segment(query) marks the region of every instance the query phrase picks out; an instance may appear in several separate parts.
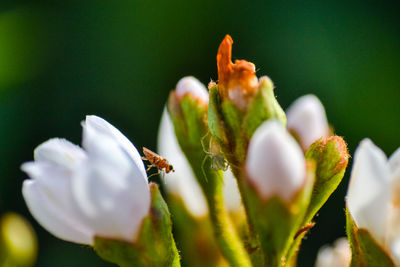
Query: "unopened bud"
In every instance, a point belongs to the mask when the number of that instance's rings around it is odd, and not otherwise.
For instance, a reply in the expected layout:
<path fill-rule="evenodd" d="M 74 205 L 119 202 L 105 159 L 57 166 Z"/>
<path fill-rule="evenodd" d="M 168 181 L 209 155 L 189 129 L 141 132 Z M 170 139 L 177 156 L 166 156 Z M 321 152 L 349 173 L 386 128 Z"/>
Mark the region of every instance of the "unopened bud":
<path fill-rule="evenodd" d="M 306 95 L 297 99 L 288 109 L 286 113 L 287 115 L 287 127 L 297 138 L 304 150 L 306 150 L 311 144 L 317 140 L 322 137 L 327 137 L 329 134 L 329 128 L 324 108 L 322 104 L 316 96 L 312 95 Z"/>
<path fill-rule="evenodd" d="M 180 99 L 181 99 L 188 94 L 190 94 L 193 98 L 197 99 L 206 103 L 208 103 L 208 93 L 204 85 L 201 83 L 195 78 L 191 76 L 187 76 L 187 77 L 182 78 L 177 84 L 175 92 L 176 96 Z"/>
<path fill-rule="evenodd" d="M 256 131 L 250 141 L 246 163 L 246 169 L 250 182 L 265 200 L 273 196 L 278 196 L 286 201 L 290 201 L 291 197 L 301 188 L 304 183 L 306 176 L 305 159 L 301 149 L 293 138 L 278 121 L 272 120 L 263 123 Z"/>
<path fill-rule="evenodd" d="M 316 178 L 313 189 L 312 197 L 308 209 L 305 222 L 307 222 L 311 219 L 327 200 L 329 197 L 336 189 L 340 183 L 344 175 L 348 163 L 349 155 L 345 141 L 340 136 L 334 136 L 324 139 L 322 138 L 311 145 L 311 146 L 306 153 L 306 158 L 314 160 L 317 163 Z"/>

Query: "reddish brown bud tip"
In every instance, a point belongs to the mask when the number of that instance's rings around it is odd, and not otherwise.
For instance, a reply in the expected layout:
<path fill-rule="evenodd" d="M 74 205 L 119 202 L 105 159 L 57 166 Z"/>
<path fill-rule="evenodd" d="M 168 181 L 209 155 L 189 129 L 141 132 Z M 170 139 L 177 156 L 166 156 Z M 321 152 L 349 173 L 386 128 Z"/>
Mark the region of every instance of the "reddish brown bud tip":
<path fill-rule="evenodd" d="M 245 60 L 237 60 L 233 64 L 231 60 L 232 49 L 233 39 L 227 34 L 219 46 L 217 57 L 217 61 L 219 84 L 221 88 L 220 92 L 221 92 L 223 97 L 236 98 L 243 98 L 241 99 L 237 99 L 238 103 L 245 102 L 246 98 L 253 95 L 254 91 L 258 86 L 258 80 L 255 74 L 255 65 L 252 63 Z M 235 99 L 231 99 L 235 102 Z M 229 92 L 231 89 L 232 93 Z"/>

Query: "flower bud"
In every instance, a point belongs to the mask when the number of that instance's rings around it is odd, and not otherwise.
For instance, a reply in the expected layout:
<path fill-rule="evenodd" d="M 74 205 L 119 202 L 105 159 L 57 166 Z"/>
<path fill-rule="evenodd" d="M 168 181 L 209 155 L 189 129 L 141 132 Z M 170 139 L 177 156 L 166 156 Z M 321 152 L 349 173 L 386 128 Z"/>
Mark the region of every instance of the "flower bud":
<path fill-rule="evenodd" d="M 285 201 L 290 201 L 292 197 L 303 186 L 306 177 L 305 160 L 302 150 L 295 141 L 279 122 L 274 120 L 263 123 L 254 134 L 249 144 L 248 153 L 246 163 L 246 169 L 249 181 L 259 193 L 263 199 L 267 199 L 277 195 Z"/>
<path fill-rule="evenodd" d="M 256 131 L 250 141 L 245 168 L 247 181 L 243 198 L 247 200 L 247 208 L 252 222 L 255 226 L 266 261 L 264 266 L 283 266 L 290 261 L 299 243 L 296 238 L 303 225 L 302 223 L 310 200 L 315 173 L 315 165 L 313 161 L 306 161 L 300 147 L 295 140 L 277 120 L 269 120 L 261 125 Z"/>
<path fill-rule="evenodd" d="M 77 243 L 93 245 L 95 236 L 123 240 L 129 242 L 135 242 L 140 231 L 143 219 L 148 215 L 150 206 L 150 193 L 145 169 L 139 153 L 130 141 L 113 126 L 101 118 L 94 116 L 87 116 L 86 121 L 82 123 L 83 129 L 83 149 L 63 139 L 52 139 L 37 147 L 34 154 L 35 161 L 22 164 L 22 168 L 32 179 L 24 180 L 22 192 L 28 208 L 37 221 L 52 234 L 61 239 Z"/>
<path fill-rule="evenodd" d="M 333 136 L 328 138 L 322 138 L 312 144 L 306 153 L 306 158 L 314 160 L 317 164 L 316 179 L 314 184 L 312 196 L 305 220 L 305 223 L 308 223 L 336 189 L 343 178 L 349 159 L 349 155 L 345 141 L 340 136 Z"/>
<path fill-rule="evenodd" d="M 322 104 L 316 96 L 312 95 L 306 95 L 299 98 L 288 108 L 286 112 L 287 116 L 287 126 L 290 132 L 291 132 L 297 137 L 303 148 L 305 151 L 313 142 L 322 137 L 327 137 L 330 131 L 329 128 L 324 108 Z"/>
<path fill-rule="evenodd" d="M 170 94 L 168 102 L 168 111 L 174 126 L 175 134 L 181 149 L 185 155 L 206 198 L 215 237 L 223 254 L 231 265 L 250 266 L 250 260 L 240 239 L 226 211 L 223 200 L 223 178 L 221 170 L 225 167 L 224 155 L 219 153 L 219 148 L 211 145 L 215 140 L 209 134 L 207 115 L 208 103 L 202 98 L 197 97 L 203 93 L 197 93 L 199 86 L 195 86 L 191 83 L 190 88 L 184 89 L 178 88 Z M 181 91 L 191 93 L 186 93 L 181 97 Z"/>
<path fill-rule="evenodd" d="M 37 238 L 35 233 L 30 224 L 22 217 L 14 213 L 6 213 L 0 220 L 0 266 L 16 266 L 25 267 L 34 266 L 37 254 Z"/>
<path fill-rule="evenodd" d="M 315 267 L 346 267 L 350 266 L 351 256 L 351 252 L 349 244 L 346 238 L 341 238 L 337 239 L 332 246 L 326 246 L 321 247 L 318 253 L 315 265 Z"/>
<path fill-rule="evenodd" d="M 272 81 L 267 77 L 262 77 L 259 81 L 255 74 L 255 65 L 244 60 L 237 60 L 232 64 L 231 59 L 232 45 L 233 41 L 228 34 L 221 43 L 219 48 L 217 58 L 219 84 L 209 83 L 210 100 L 208 114 L 208 123 L 210 131 L 213 137 L 219 145 L 221 150 L 231 165 L 241 166 L 244 164 L 248 143 L 254 132 L 265 120 L 272 119 L 278 119 L 284 126 L 286 123 L 286 116 L 276 100 L 275 96 L 273 92 L 274 87 Z"/>
<path fill-rule="evenodd" d="M 187 76 L 187 77 L 182 78 L 177 84 L 175 92 L 177 98 L 181 99 L 188 94 L 193 98 L 203 102 L 208 103 L 208 93 L 204 85 L 201 83 L 195 78 L 191 76 Z"/>

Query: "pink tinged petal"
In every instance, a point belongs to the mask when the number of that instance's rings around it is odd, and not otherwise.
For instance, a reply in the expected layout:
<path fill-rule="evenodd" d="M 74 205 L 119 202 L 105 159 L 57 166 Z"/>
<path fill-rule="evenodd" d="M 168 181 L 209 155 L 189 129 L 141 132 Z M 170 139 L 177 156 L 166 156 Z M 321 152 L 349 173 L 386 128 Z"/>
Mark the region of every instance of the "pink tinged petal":
<path fill-rule="evenodd" d="M 349 211 L 357 226 L 368 230 L 371 234 L 379 243 L 383 245 L 385 241 L 385 236 L 388 223 L 390 204 L 390 178 L 389 167 L 385 154 L 368 139 L 364 139 L 356 149 L 349 187 L 347 194 L 347 204 Z"/>
<path fill-rule="evenodd" d="M 289 130 L 294 132 L 300 140 L 303 148 L 306 149 L 314 142 L 318 139 L 322 137 L 326 137 L 329 132 L 329 128 L 324 107 L 317 97 L 313 95 L 306 95 L 299 98 L 288 108 L 287 112 L 287 126 Z"/>
<path fill-rule="evenodd" d="M 203 84 L 201 83 L 195 78 L 191 76 L 187 76 L 187 77 L 182 78 L 178 83 L 176 87 L 175 93 L 178 98 L 182 98 L 183 97 L 187 94 L 191 94 L 192 96 L 201 100 L 204 102 L 208 103 L 208 99 L 209 99 L 207 90 Z"/>
<path fill-rule="evenodd" d="M 162 115 L 158 135 L 158 153 L 165 158 L 174 166 L 175 172 L 167 174 L 166 183 L 166 188 L 168 192 L 180 196 L 183 200 L 186 206 L 193 216 L 200 217 L 206 215 L 208 211 L 206 200 L 189 164 L 177 141 L 173 127 L 173 125 L 166 108 L 165 108 Z"/>
<path fill-rule="evenodd" d="M 73 220 L 77 218 L 72 218 L 53 203 L 53 199 L 46 195 L 33 180 L 25 180 L 23 184 L 22 193 L 29 210 L 33 216 L 45 229 L 58 238 L 68 241 L 83 244 L 93 244 L 93 233 L 85 227 Z"/>
<path fill-rule="evenodd" d="M 288 202 L 294 194 L 299 190 L 304 183 L 306 177 L 305 172 L 305 161 L 303 153 L 301 149 L 295 140 L 283 127 L 278 121 L 271 120 L 264 123 L 257 129 L 249 143 L 248 153 L 246 163 L 246 168 L 249 180 L 264 199 L 277 195 Z"/>
<path fill-rule="evenodd" d="M 131 158 L 138 169 L 147 182 L 147 176 L 143 162 L 139 153 L 133 144 L 129 141 L 127 137 L 122 134 L 119 130 L 109 123 L 103 119 L 97 116 L 92 115 L 90 116 L 86 116 L 86 121 L 82 123 L 84 130 L 84 136 L 86 129 L 93 129 L 93 131 L 96 131 L 105 135 L 107 135 L 114 139 L 119 145 Z M 86 147 L 83 145 L 84 149 Z"/>
<path fill-rule="evenodd" d="M 45 162 L 60 167 L 73 169 L 75 167 L 80 164 L 87 158 L 86 154 L 84 150 L 78 146 L 73 144 L 67 140 L 57 138 L 53 138 L 43 143 L 36 148 L 34 152 L 34 157 L 35 161 L 40 162 Z"/>

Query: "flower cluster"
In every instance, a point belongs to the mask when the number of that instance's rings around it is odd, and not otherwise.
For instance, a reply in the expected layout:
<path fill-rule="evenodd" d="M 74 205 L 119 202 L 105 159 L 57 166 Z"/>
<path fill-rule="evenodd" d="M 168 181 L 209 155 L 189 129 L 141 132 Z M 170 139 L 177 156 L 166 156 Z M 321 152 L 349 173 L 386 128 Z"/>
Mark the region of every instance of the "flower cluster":
<path fill-rule="evenodd" d="M 24 181 L 22 191 L 26 203 L 34 218 L 53 235 L 67 241 L 89 245 L 104 259 L 122 266 L 180 266 L 181 262 L 188 266 L 296 266 L 297 255 L 303 238 L 314 224 L 314 217 L 341 182 L 349 160 L 346 144 L 342 137 L 335 135 L 329 125 L 323 105 L 315 95 L 302 96 L 284 111 L 276 100 L 273 81 L 267 76 L 258 78 L 255 73 L 255 65 L 245 60 L 231 61 L 233 39 L 228 34 L 220 44 L 217 55 L 218 82 L 210 82 L 208 89 L 194 77 L 183 77 L 170 94 L 162 115 L 158 135 L 158 151 L 160 159 L 152 159 L 153 163 L 164 158 L 174 165 L 175 172 L 168 173 L 165 182 L 165 195 L 161 195 L 157 184 L 149 182 L 141 156 L 133 144 L 116 128 L 97 116 L 87 116 L 83 124 L 82 148 L 63 139 L 51 139 L 40 145 L 34 150 L 34 161 L 23 164 L 21 168 L 31 178 Z M 322 247 L 317 257 L 316 266 L 400 266 L 400 149 L 387 159 L 384 153 L 368 139 L 364 139 L 356 150 L 346 201 L 346 226 L 348 239 L 340 239 L 331 247 Z"/>

